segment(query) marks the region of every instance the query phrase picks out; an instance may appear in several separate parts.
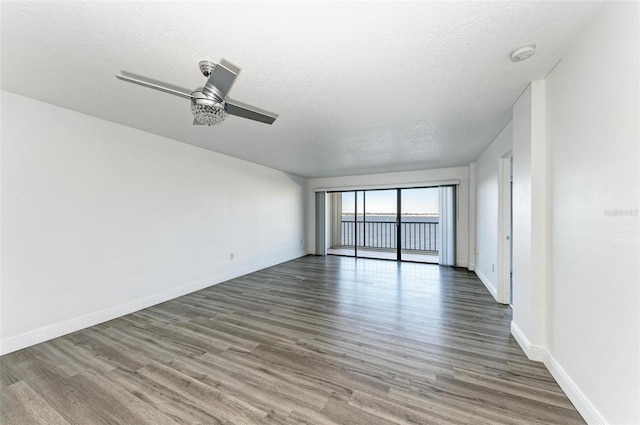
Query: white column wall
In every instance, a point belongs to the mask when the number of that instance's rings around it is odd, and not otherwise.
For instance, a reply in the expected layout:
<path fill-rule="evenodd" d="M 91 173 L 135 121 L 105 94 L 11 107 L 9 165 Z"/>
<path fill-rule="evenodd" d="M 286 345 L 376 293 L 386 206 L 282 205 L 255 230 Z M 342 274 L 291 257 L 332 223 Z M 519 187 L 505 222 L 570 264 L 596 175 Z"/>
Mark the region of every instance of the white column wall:
<path fill-rule="evenodd" d="M 515 330 L 515 334 L 524 350 L 528 354 L 533 327 L 531 296 L 532 291 L 531 268 L 531 140 L 531 86 L 529 85 L 514 105 L 513 110 L 513 191 L 512 199 L 513 207 L 512 225 L 513 229 L 512 237 L 513 255 L 513 317 L 512 326 Z"/>
<path fill-rule="evenodd" d="M 513 253 L 513 309 L 512 332 L 530 359 L 542 361 L 544 356 L 546 320 L 547 232 L 546 226 L 548 211 L 546 204 L 547 193 L 545 119 L 545 80 L 531 82 L 513 107 L 513 231 L 512 235 Z"/>

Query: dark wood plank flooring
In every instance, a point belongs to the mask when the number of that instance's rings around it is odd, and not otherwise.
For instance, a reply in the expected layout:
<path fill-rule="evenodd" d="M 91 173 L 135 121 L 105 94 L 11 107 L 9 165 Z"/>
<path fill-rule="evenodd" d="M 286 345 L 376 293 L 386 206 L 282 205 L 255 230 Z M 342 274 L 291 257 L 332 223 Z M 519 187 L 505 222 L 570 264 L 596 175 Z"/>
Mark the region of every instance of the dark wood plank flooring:
<path fill-rule="evenodd" d="M 509 333 L 511 309 L 496 303 L 472 272 L 433 265 L 335 257 L 306 257 L 272 267 L 0 358 L 1 424 L 340 424 L 580 424 L 585 423 L 543 365 L 528 360 Z"/>

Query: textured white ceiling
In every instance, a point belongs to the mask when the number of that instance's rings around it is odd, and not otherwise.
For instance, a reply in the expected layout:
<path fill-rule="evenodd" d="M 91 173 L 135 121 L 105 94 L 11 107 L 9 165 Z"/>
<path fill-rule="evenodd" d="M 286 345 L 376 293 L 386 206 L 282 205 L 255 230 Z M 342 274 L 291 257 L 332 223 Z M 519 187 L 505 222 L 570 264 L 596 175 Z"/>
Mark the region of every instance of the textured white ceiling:
<path fill-rule="evenodd" d="M 1 2 L 1 85 L 3 89 L 128 126 L 307 177 L 345 175 L 423 169 L 462 165 L 473 162 L 511 118 L 511 107 L 530 80 L 544 78 L 603 4 L 595 2 L 319 2 L 80 2 Z M 113 75 L 124 70 L 191 89 L 205 84 L 197 63 L 204 58 L 227 59 L 242 69 L 229 96 L 281 115 L 272 126 L 230 116 L 220 127 L 193 126 L 188 100 L 119 81 Z M 531 43 L 537 44 L 537 55 L 525 62 L 511 63 L 508 55 L 514 48 Z"/>

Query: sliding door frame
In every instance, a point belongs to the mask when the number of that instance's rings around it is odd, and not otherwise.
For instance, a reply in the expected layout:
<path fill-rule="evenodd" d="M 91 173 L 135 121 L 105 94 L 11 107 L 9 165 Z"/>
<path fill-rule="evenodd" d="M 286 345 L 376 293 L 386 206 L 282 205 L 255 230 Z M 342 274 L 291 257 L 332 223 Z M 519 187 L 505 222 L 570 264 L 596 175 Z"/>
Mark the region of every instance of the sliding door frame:
<path fill-rule="evenodd" d="M 363 223 L 366 223 L 366 193 L 370 191 L 391 190 L 395 190 L 396 194 L 396 220 L 395 224 L 396 228 L 396 260 L 389 259 L 377 258 L 389 261 L 395 261 L 414 262 L 423 263 L 416 261 L 402 259 L 402 220 L 401 216 L 402 200 L 402 190 L 415 189 L 419 189 L 438 188 L 442 186 L 453 186 L 457 188 L 459 181 L 448 181 L 437 184 L 414 185 L 398 185 L 394 187 L 389 187 L 389 185 L 384 185 L 388 187 L 345 188 L 344 190 L 338 189 L 325 189 L 327 194 L 332 193 L 347 193 L 352 192 L 354 195 L 354 232 L 353 236 L 354 242 L 354 258 L 372 258 L 370 257 L 358 257 L 358 193 L 362 192 L 363 196 Z M 457 218 L 457 203 L 454 202 L 455 215 Z M 363 235 L 366 235 L 366 224 L 363 227 Z M 331 254 L 329 255 L 347 256 L 351 255 Z M 456 238 L 454 229 L 454 244 Z"/>
<path fill-rule="evenodd" d="M 402 261 L 402 244 L 401 246 L 402 238 L 402 229 L 401 206 L 401 189 L 397 187 L 396 192 L 397 203 L 396 210 L 396 236 L 397 234 L 396 243 L 396 261 Z"/>
<path fill-rule="evenodd" d="M 358 219 L 357 221 L 358 213 L 358 191 L 354 189 L 354 245 L 354 257 L 358 259 Z"/>

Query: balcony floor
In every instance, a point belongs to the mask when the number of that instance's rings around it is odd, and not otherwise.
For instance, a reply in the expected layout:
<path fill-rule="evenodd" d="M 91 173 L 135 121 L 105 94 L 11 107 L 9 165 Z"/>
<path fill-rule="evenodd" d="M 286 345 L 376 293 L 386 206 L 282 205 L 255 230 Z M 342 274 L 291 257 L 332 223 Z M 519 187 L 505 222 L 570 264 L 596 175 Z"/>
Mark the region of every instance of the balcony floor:
<path fill-rule="evenodd" d="M 413 250 L 402 250 L 402 261 L 408 261 L 435 264 L 439 263 L 439 257 L 438 253 Z M 396 260 L 396 249 L 374 249 L 362 248 L 358 247 L 358 257 L 367 258 L 392 260 Z M 329 248 L 327 251 L 328 254 L 333 255 L 354 256 L 354 251 L 353 247 L 340 247 L 336 248 Z"/>

